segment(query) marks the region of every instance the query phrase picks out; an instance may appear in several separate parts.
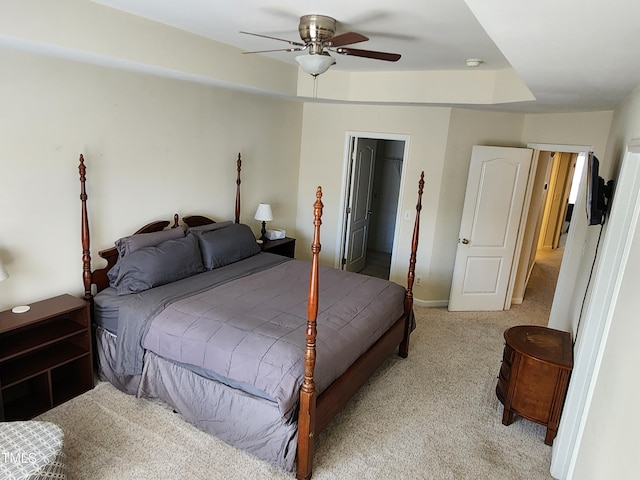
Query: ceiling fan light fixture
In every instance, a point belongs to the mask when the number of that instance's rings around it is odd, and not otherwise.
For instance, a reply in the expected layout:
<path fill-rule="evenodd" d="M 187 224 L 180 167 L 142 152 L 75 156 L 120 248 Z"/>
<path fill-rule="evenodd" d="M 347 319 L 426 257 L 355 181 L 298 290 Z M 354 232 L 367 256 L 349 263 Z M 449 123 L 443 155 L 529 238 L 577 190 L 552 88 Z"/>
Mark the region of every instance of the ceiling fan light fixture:
<path fill-rule="evenodd" d="M 295 57 L 296 62 L 300 65 L 305 72 L 315 77 L 316 76 L 326 72 L 335 62 L 334 58 L 327 54 L 313 54 L 309 55 L 301 55 Z"/>

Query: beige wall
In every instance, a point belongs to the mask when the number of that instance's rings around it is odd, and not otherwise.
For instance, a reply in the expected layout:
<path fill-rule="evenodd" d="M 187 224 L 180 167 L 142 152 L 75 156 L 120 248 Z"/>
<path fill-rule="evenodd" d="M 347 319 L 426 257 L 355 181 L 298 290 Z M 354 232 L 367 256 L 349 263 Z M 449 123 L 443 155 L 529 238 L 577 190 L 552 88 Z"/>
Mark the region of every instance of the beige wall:
<path fill-rule="evenodd" d="M 637 320 L 637 313 L 640 309 L 637 286 L 640 281 L 640 231 L 636 225 L 628 259 L 623 271 L 616 304 L 610 319 L 610 327 L 593 376 L 592 396 L 588 402 L 583 433 L 579 442 L 573 478 L 583 480 L 607 478 L 639 478 L 640 466 L 637 453 L 637 433 L 640 426 L 636 412 L 640 399 L 640 392 L 636 367 L 640 364 L 640 352 L 636 345 L 640 332 L 640 324 Z M 612 171 L 617 171 L 628 141 L 640 137 L 640 88 L 636 90 L 615 112 L 605 158 Z M 608 178 L 615 175 L 608 175 L 605 168 L 603 177 Z"/>
<path fill-rule="evenodd" d="M 297 243 L 297 255 L 301 258 L 310 258 L 308 246 L 312 235 L 312 206 L 317 185 L 323 186 L 324 213 L 323 217 L 321 262 L 334 266 L 338 260 L 340 239 L 339 221 L 341 217 L 340 209 L 345 179 L 346 140 L 348 132 L 356 132 L 372 134 L 396 134 L 409 136 L 408 147 L 409 151 L 399 209 L 415 211 L 419 174 L 425 170 L 425 183 L 419 252 L 416 264 L 416 274 L 426 278 L 431 263 L 434 239 L 437 234 L 434 228 L 440 193 L 442 173 L 451 109 L 438 107 L 412 107 L 337 105 L 306 103 L 304 111 L 298 202 L 297 230 L 301 241 Z M 405 285 L 413 224 L 413 216 L 410 220 L 402 220 L 396 237 L 400 248 L 390 278 Z M 414 289 L 415 296 L 421 299 L 427 297 L 425 284 Z"/>
<path fill-rule="evenodd" d="M 401 134 L 409 136 L 409 163 L 403 188 L 400 211 L 415 208 L 415 186 L 420 170 L 425 169 L 426 182 L 421 221 L 421 233 L 416 275 L 423 277 L 422 285 L 413 287 L 416 301 L 424 305 L 446 305 L 448 300 L 472 145 L 525 146 L 530 141 L 549 143 L 596 145 L 604 151 L 612 112 L 600 112 L 584 114 L 532 115 L 463 109 L 458 108 L 343 105 L 319 103 L 305 103 L 298 199 L 297 231 L 301 237 L 297 244 L 297 255 L 302 258 L 310 258 L 308 246 L 312 231 L 310 212 L 317 185 L 323 186 L 325 208 L 323 217 L 321 262 L 335 266 L 339 262 L 341 206 L 345 177 L 345 160 L 348 131 L 377 135 Z M 399 253 L 392 268 L 392 279 L 404 284 L 406 279 L 412 222 L 401 221 L 398 242 Z"/>
<path fill-rule="evenodd" d="M 0 45 L 48 53 L 63 58 L 74 58 L 97 64 L 145 71 L 176 78 L 184 78 L 196 82 L 241 88 L 284 95 L 295 95 L 297 90 L 297 68 L 293 65 L 271 59 L 261 55 L 242 55 L 241 50 L 191 33 L 86 0 L 22 0 L 18 2 L 11 0 L 0 0 Z"/>
<path fill-rule="evenodd" d="M 261 201 L 277 202 L 274 225 L 300 236 L 297 250 L 302 257 L 308 254 L 309 219 L 301 212 L 295 215 L 296 205 L 305 206 L 317 183 L 324 184 L 326 208 L 322 262 L 336 264 L 343 178 L 346 131 L 408 135 L 409 156 L 400 210 L 414 210 L 417 175 L 424 168 L 427 177 L 417 274 L 425 280 L 415 291 L 416 299 L 434 305 L 447 303 L 470 149 L 473 144 L 523 145 L 530 141 L 554 143 L 592 142 L 598 152 L 604 149 L 602 129 L 607 116 L 505 114 L 427 106 L 405 107 L 307 103 L 300 118 L 301 104 L 289 103 L 282 98 L 304 93 L 311 83 L 308 75 L 298 76 L 298 68 L 256 55 L 240 55 L 240 50 L 91 2 L 60 0 L 54 9 L 46 0 L 26 0 L 15 5 L 9 0 L 0 0 L 10 14 L 0 17 L 0 46 L 19 50 L 5 50 L 8 64 L 21 67 L 23 53 L 44 50 L 58 59 L 23 66 L 32 78 L 20 77 L 21 71 L 3 72 L 9 85 L 18 84 L 10 103 L 24 102 L 29 108 L 15 107 L 26 117 L 15 138 L 23 137 L 26 129 L 40 144 L 46 131 L 54 144 L 74 132 L 76 144 L 63 143 L 62 148 L 85 152 L 111 161 L 136 157 L 125 165 L 130 178 L 142 177 L 151 167 L 163 177 L 158 186 L 172 189 L 180 180 L 162 173 L 178 157 L 197 166 L 181 177 L 187 179 L 192 171 L 213 172 L 217 164 L 204 161 L 216 151 L 245 149 L 245 162 L 254 157 L 269 158 L 275 168 L 245 169 L 245 206 Z M 399 81 L 402 88 L 389 88 L 389 79 L 330 71 L 318 81 L 318 96 L 332 97 L 331 93 L 346 88 L 345 98 L 362 100 L 365 94 L 377 101 L 400 98 L 410 101 L 489 103 L 528 98 L 526 89 L 513 71 L 457 73 L 453 79 L 445 72 L 425 73 L 412 82 Z M 395 257 L 391 278 L 403 284 L 405 280 L 412 221 L 401 221 L 397 242 L 402 248 Z M 136 227 L 126 218 L 93 227 L 99 241 L 103 231 Z M 194 188 L 182 200 L 183 208 L 200 208 L 204 193 Z M 73 58 L 113 68 L 85 67 L 59 59 Z M 457 97 L 475 91 L 465 86 L 468 76 L 479 90 L 473 98 Z M 276 92 L 280 100 L 252 95 L 246 91 Z M 506 97 L 498 96 L 495 82 L 505 87 Z M 127 74 L 115 68 L 158 75 Z M 232 86 L 236 90 L 219 90 L 209 85 Z M 162 77 L 185 79 L 191 83 L 159 79 Z M 276 186 L 261 193 L 268 180 Z M 196 185 L 205 177 L 194 174 Z M 96 89 L 106 90 L 107 94 L 95 95 Z M 157 141 L 158 132 L 166 132 L 161 141 Z M 300 178 L 300 189 L 291 190 Z M 37 295 L 9 294 L 31 298 Z M 29 125 L 40 126 L 36 133 Z M 61 157 L 68 151 L 56 150 Z M 114 175 L 107 169 L 102 176 Z M 42 113 L 35 105 L 40 101 Z"/>
<path fill-rule="evenodd" d="M 446 152 L 444 160 L 442 187 L 440 193 L 436 223 L 433 228 L 437 233 L 434 245 L 431 268 L 428 273 L 428 291 L 425 300 L 434 305 L 445 305 L 448 300 L 452 277 L 468 174 L 472 147 L 476 145 L 488 145 L 508 147 L 519 147 L 525 115 L 462 109 L 453 109 L 449 128 Z"/>
<path fill-rule="evenodd" d="M 343 192 L 347 132 L 405 135 L 408 139 L 409 154 L 400 211 L 414 210 L 419 171 L 425 170 L 426 178 L 419 255 L 415 273 L 424 279 L 414 292 L 417 300 L 431 306 L 447 304 L 471 147 L 475 144 L 522 146 L 528 140 L 605 145 L 599 130 L 606 130 L 610 114 L 528 115 L 436 107 L 402 107 L 298 103 L 192 83 L 44 57 L 3 48 L 2 61 L 13 68 L 2 70 L 3 101 L 12 115 L 4 117 L 3 161 L 9 170 L 1 179 L 9 184 L 2 192 L 10 205 L 20 196 L 20 208 L 11 211 L 2 227 L 0 254 L 13 276 L 3 284 L 2 307 L 25 303 L 62 291 L 78 292 L 78 279 L 63 267 L 79 263 L 78 218 L 67 214 L 78 210 L 77 189 L 77 156 L 82 152 L 87 158 L 93 246 L 101 249 L 153 217 L 204 210 L 213 215 L 231 215 L 234 159 L 239 151 L 244 155 L 243 192 L 243 218 L 257 230 L 251 211 L 259 201 L 272 202 L 276 218 L 272 224 L 298 237 L 298 256 L 307 258 L 311 227 L 309 212 L 318 183 L 325 189 L 322 262 L 335 265 L 340 245 L 339 233 L 340 209 Z M 37 223 L 54 221 L 56 230 L 75 233 L 66 238 L 61 253 L 43 252 L 37 241 L 25 240 L 22 217 L 28 212 Z M 397 239 L 400 249 L 391 273 L 394 280 L 404 284 L 413 221 L 402 221 Z M 57 287 L 43 278 L 42 269 L 59 271 L 62 280 Z M 176 193 L 153 198 L 154 189 Z M 48 200 L 43 205 L 38 191 Z M 33 194 L 25 196 L 26 184 Z"/>
<path fill-rule="evenodd" d="M 419 71 L 347 72 L 330 69 L 315 83 L 311 76 L 303 73 L 298 76 L 298 95 L 332 100 L 368 103 L 393 103 L 442 105 L 447 106 L 453 104 L 488 105 L 520 101 L 530 101 L 535 99 L 527 87 L 514 70 L 510 68 L 499 70 L 474 69 L 442 71 Z"/>
<path fill-rule="evenodd" d="M 276 225 L 295 235 L 296 206 L 302 115 L 302 104 L 268 97 L 34 55 L 0 48 L 0 103 L 4 111 L 0 121 L 0 203 L 2 210 L 0 225 L 0 257 L 12 276 L 0 284 L 0 310 L 65 292 L 82 294 L 78 157 L 81 152 L 86 157 L 93 263 L 99 265 L 98 250 L 112 246 L 112 242 L 154 219 L 201 212 L 222 220 L 233 217 L 237 154 L 241 151 L 244 161 L 242 186 L 243 220 L 259 233 L 259 224 L 252 218 L 259 201 L 272 203 Z"/>
<path fill-rule="evenodd" d="M 526 115 L 523 131 L 522 141 L 525 145 L 529 143 L 564 144 L 569 145 L 590 145 L 598 156 L 603 156 L 606 146 L 613 112 L 608 111 L 600 112 L 541 114 L 534 114 Z"/>

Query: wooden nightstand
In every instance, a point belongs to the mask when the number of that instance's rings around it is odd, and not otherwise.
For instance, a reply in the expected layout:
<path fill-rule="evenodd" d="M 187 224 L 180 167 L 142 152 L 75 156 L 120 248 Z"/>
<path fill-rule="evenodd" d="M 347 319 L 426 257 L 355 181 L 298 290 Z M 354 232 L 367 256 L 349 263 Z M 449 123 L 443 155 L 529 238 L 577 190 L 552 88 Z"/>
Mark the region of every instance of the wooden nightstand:
<path fill-rule="evenodd" d="M 570 333 L 539 326 L 525 325 L 509 328 L 504 332 L 505 344 L 502 363 L 496 388 L 497 397 L 504 405 L 502 424 L 507 425 L 512 423 L 515 414 L 547 427 L 545 444 L 551 445 L 556 435 L 573 363 L 573 357 Z"/>
<path fill-rule="evenodd" d="M 294 259 L 295 249 L 295 238 L 286 237 L 282 239 L 272 240 L 264 240 L 261 246 L 262 251 L 289 257 Z"/>
<path fill-rule="evenodd" d="M 85 301 L 70 295 L 63 295 L 31 304 L 29 312 L 16 314 L 9 311 L 0 312 L 0 420 L 24 420 L 29 419 L 94 387 L 89 314 L 89 304 Z"/>

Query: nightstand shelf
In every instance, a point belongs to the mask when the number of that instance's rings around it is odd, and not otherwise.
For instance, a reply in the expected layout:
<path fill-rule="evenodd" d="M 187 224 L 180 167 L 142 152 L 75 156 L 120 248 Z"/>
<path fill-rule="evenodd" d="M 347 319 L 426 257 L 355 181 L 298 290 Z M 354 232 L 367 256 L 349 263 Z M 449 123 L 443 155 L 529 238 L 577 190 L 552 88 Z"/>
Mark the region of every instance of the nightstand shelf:
<path fill-rule="evenodd" d="M 12 335 L 8 334 L 2 338 L 6 340 L 0 347 L 0 358 L 3 362 L 8 360 L 17 355 L 23 355 L 33 350 L 37 350 L 49 344 L 52 344 L 65 339 L 75 334 L 84 332 L 84 327 L 74 322 L 70 322 L 64 318 L 50 322 L 45 329 L 43 328 L 31 331 L 29 335 Z"/>
<path fill-rule="evenodd" d="M 93 388 L 93 370 L 88 302 L 69 295 L 62 295 L 33 304 L 28 312 L 17 314 L 7 311 L 0 313 L 0 420 L 23 420 L 31 418 L 88 390 Z"/>
<path fill-rule="evenodd" d="M 262 251 L 292 258 L 294 258 L 295 252 L 295 238 L 285 237 L 285 238 L 274 240 L 264 240 L 261 246 Z"/>

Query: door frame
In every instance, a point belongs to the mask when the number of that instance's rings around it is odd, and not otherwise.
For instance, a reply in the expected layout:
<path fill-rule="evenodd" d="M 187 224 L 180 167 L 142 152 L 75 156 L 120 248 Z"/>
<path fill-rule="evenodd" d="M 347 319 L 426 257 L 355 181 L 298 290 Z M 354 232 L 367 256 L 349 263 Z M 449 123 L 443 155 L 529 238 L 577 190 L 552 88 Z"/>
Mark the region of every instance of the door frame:
<path fill-rule="evenodd" d="M 526 240 L 525 236 L 526 228 L 534 213 L 530 211 L 536 172 L 539 165 L 539 155 L 541 151 L 551 151 L 571 153 L 588 153 L 593 151 L 593 147 L 589 145 L 572 145 L 537 143 L 530 142 L 525 147 L 533 150 L 532 159 L 521 218 L 519 224 L 519 231 L 514 254 L 514 261 L 511 268 L 510 278 L 503 309 L 508 311 L 511 307 L 514 292 L 522 258 L 522 251 L 530 246 L 524 244 Z M 570 284 L 566 286 L 562 281 L 566 276 L 574 275 L 577 267 L 573 262 L 565 262 L 569 258 L 573 258 L 572 250 L 574 231 L 570 224 L 558 278 L 557 285 L 552 304 L 549 320 L 549 326 L 553 325 L 557 319 L 567 315 L 570 308 L 571 294 Z"/>
<path fill-rule="evenodd" d="M 580 258 L 571 261 L 575 256 L 573 251 L 574 245 L 573 239 L 575 235 L 573 225 L 576 222 L 571 222 L 569 228 L 563 254 L 549 317 L 548 326 L 552 326 L 557 323 L 559 318 L 567 318 L 571 305 L 573 285 L 573 281 L 566 281 L 565 278 L 575 278 L 576 272 L 579 266 Z M 532 165 L 532 173 L 538 166 L 538 157 L 540 151 L 551 151 L 573 153 L 583 153 L 587 154 L 593 151 L 592 145 L 568 145 L 536 143 L 529 143 L 526 147 L 534 149 L 534 162 Z M 529 192 L 526 199 L 527 204 L 526 217 L 529 217 L 529 203 L 533 192 Z M 533 189 L 533 178 L 530 178 L 530 184 L 528 188 Z M 583 195 L 582 188 L 577 195 Z M 512 296 L 513 288 L 508 296 Z M 523 221 L 528 221 L 524 217 Z"/>
<path fill-rule="evenodd" d="M 395 219 L 395 226 L 391 259 L 390 274 L 390 279 L 393 273 L 397 255 L 397 246 L 402 217 L 401 213 L 402 209 L 406 178 L 406 171 L 408 163 L 408 156 L 410 145 L 410 135 L 402 134 L 388 134 L 375 132 L 355 131 L 347 131 L 345 134 L 345 142 L 343 162 L 343 169 L 341 181 L 342 186 L 339 207 L 338 225 L 340 225 L 337 233 L 334 263 L 334 268 L 342 269 L 342 259 L 345 255 L 346 211 L 351 186 L 349 182 L 350 174 L 350 161 L 351 149 L 356 138 L 366 138 L 380 140 L 400 141 L 404 142 L 404 148 L 398 202 Z"/>
<path fill-rule="evenodd" d="M 640 210 L 638 203 L 640 192 L 640 139 L 632 139 L 626 146 L 615 186 L 615 194 L 604 234 L 602 248 L 591 291 L 585 292 L 585 298 L 589 293 L 583 317 L 580 321 L 584 326 L 575 344 L 575 359 L 562 417 L 553 446 L 550 472 L 555 478 L 572 479 L 592 400 L 612 319 L 616 306 L 619 286 L 633 239 L 633 233 L 637 224 L 640 220 Z"/>

